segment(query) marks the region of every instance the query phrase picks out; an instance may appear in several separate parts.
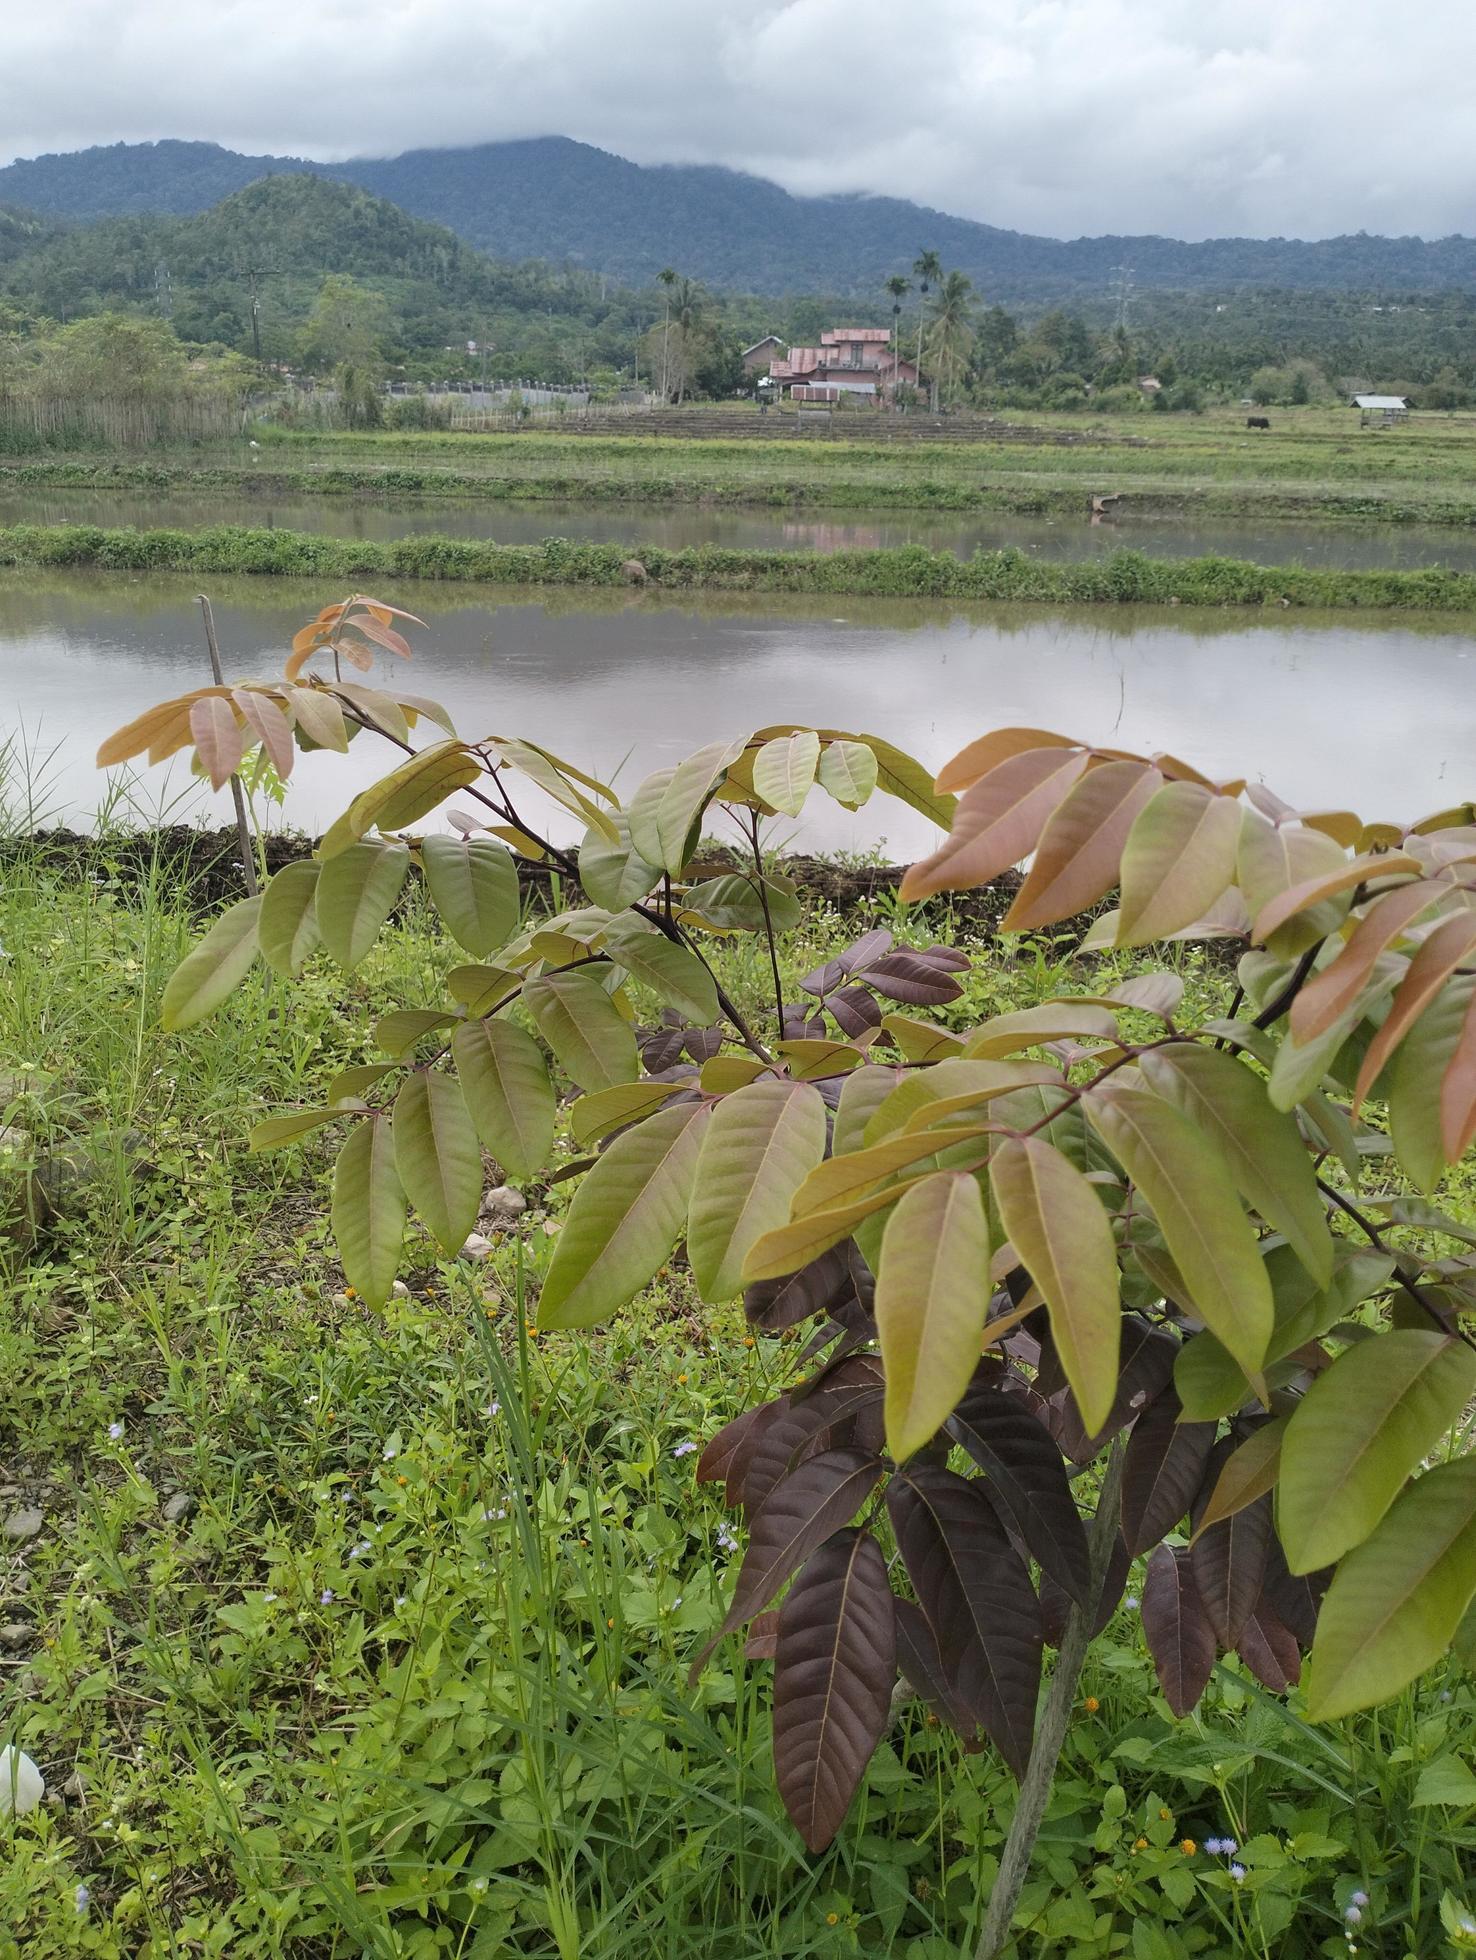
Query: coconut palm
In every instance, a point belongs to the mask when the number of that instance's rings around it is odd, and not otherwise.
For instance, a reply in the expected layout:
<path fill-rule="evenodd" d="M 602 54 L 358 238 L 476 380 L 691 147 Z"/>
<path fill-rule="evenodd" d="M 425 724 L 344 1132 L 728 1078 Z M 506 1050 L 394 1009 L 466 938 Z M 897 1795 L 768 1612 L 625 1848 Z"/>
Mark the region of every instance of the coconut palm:
<path fill-rule="evenodd" d="M 900 316 L 903 298 L 912 288 L 912 282 L 903 275 L 893 275 L 883 283 L 892 300 L 893 329 L 892 334 L 894 358 L 893 403 L 895 408 L 900 361 Z"/>
<path fill-rule="evenodd" d="M 708 328 L 708 297 L 701 287 L 684 276 L 669 293 L 669 324 L 676 329 L 675 366 L 678 406 L 684 401 L 686 386 L 697 363 L 697 351 Z"/>
<path fill-rule="evenodd" d="M 938 291 L 927 339 L 928 354 L 935 392 L 935 407 L 940 387 L 950 394 L 966 369 L 974 338 L 972 319 L 973 301 L 972 281 L 957 271 L 948 273 Z"/>
<path fill-rule="evenodd" d="M 914 262 L 913 273 L 918 282 L 921 301 L 919 316 L 917 350 L 918 379 L 920 383 L 927 296 L 933 283 L 940 281 L 943 276 L 943 266 L 939 256 L 934 250 L 923 250 Z"/>

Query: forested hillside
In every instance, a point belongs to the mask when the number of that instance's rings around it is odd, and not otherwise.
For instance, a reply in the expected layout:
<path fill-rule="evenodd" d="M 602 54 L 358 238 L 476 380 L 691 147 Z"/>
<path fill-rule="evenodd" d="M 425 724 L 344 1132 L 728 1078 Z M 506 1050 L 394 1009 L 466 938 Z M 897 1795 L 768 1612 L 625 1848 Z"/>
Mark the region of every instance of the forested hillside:
<path fill-rule="evenodd" d="M 712 167 L 644 167 L 565 138 L 554 137 L 321 165 L 283 158 L 241 156 L 210 143 L 172 142 L 113 146 L 19 162 L 0 171 L 0 201 L 48 215 L 81 218 L 148 212 L 195 213 L 266 174 L 303 171 L 359 184 L 497 257 L 567 262 L 627 283 L 643 285 L 670 262 L 717 288 L 774 294 L 805 292 L 869 293 L 926 245 L 1007 304 L 1084 303 L 1105 293 L 1121 264 L 1131 265 L 1138 288 L 1201 291 L 1240 287 L 1393 292 L 1430 291 L 1476 284 L 1476 240 L 1458 237 L 1438 241 L 1353 235 L 1321 241 L 1225 239 L 1192 244 L 1155 236 L 1117 236 L 1061 241 L 1012 232 L 881 197 L 798 198 L 759 178 Z"/>

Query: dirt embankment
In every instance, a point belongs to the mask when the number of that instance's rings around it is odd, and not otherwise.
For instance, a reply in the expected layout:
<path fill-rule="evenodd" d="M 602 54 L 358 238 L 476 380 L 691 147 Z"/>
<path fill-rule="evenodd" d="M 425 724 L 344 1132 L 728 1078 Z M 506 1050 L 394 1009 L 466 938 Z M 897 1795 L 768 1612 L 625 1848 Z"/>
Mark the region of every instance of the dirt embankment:
<path fill-rule="evenodd" d="M 140 886 L 153 882 L 173 894 L 184 890 L 191 905 L 203 911 L 237 899 L 246 893 L 235 830 L 210 830 L 181 825 L 99 837 L 60 828 L 42 831 L 22 841 L 0 842 L 0 874 L 21 856 L 62 875 Z M 805 898 L 844 914 L 867 908 L 896 894 L 905 866 L 842 863 L 808 855 L 794 855 L 777 866 Z M 930 902 L 918 911 L 923 918 L 948 918 L 986 933 L 995 930 L 1020 880 L 1011 874 L 978 891 Z M 311 855 L 314 841 L 300 834 L 275 833 L 264 840 L 268 872 Z M 525 891 L 552 905 L 549 868 L 519 860 L 519 875 Z M 716 851 L 703 861 L 704 876 L 735 867 L 737 862 Z"/>

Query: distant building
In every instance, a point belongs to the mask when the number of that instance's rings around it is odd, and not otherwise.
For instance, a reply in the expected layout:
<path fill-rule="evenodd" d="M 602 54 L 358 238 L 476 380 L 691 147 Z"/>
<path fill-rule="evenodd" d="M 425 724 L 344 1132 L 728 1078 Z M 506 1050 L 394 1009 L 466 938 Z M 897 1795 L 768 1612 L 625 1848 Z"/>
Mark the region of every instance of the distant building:
<path fill-rule="evenodd" d="M 1361 425 L 1372 423 L 1392 424 L 1406 420 L 1412 404 L 1410 398 L 1400 395 L 1385 395 L 1369 393 L 1355 393 L 1350 404 L 1361 411 Z"/>
<path fill-rule="evenodd" d="M 769 334 L 743 350 L 740 356 L 745 373 L 749 375 L 767 373 L 773 361 L 786 355 L 788 351 L 787 344 L 774 334 Z"/>
<path fill-rule="evenodd" d="M 786 358 L 773 360 L 769 372 L 770 384 L 796 401 L 835 402 L 848 395 L 874 400 L 890 396 L 897 385 L 918 386 L 919 374 L 915 363 L 896 354 L 888 328 L 836 328 L 822 332 L 819 346 L 790 348 Z"/>
<path fill-rule="evenodd" d="M 1160 379 L 1154 376 L 1140 376 L 1137 381 L 1138 388 L 1146 396 L 1152 396 L 1161 392 L 1163 385 Z"/>

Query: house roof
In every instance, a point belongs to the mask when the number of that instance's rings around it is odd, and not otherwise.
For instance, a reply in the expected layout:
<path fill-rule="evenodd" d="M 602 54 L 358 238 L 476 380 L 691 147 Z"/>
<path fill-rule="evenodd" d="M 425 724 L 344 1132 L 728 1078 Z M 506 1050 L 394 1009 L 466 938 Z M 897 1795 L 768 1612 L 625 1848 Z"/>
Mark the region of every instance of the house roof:
<path fill-rule="evenodd" d="M 831 346 L 844 343 L 865 342 L 889 342 L 891 337 L 890 328 L 838 328 L 822 331 L 821 339 L 822 345 Z"/>
<path fill-rule="evenodd" d="M 1353 405 L 1362 409 L 1385 410 L 1406 409 L 1410 406 L 1409 398 L 1401 395 L 1357 394 L 1353 397 Z"/>
<path fill-rule="evenodd" d="M 779 336 L 771 333 L 762 337 L 750 346 L 741 350 L 740 359 L 767 346 L 783 346 L 784 344 Z"/>

